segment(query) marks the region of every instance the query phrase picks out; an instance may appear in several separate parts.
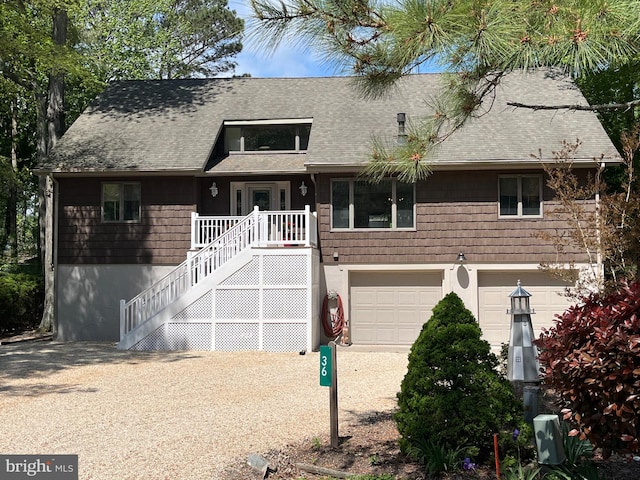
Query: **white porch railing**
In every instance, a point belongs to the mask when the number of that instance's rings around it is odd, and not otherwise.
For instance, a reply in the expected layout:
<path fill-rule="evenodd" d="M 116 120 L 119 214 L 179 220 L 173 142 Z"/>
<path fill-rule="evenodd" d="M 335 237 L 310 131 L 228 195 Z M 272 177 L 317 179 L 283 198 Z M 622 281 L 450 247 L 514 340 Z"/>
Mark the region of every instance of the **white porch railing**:
<path fill-rule="evenodd" d="M 203 248 L 246 217 L 240 216 L 214 217 L 206 216 L 199 216 L 195 211 L 191 215 L 191 247 L 193 250 Z"/>
<path fill-rule="evenodd" d="M 256 225 L 260 230 L 256 236 L 259 246 L 317 246 L 317 224 L 315 216 L 310 214 L 310 210 L 307 205 L 304 211 L 261 211 L 254 210 L 251 215 L 258 215 Z M 191 246 L 192 250 L 204 248 L 246 217 L 228 216 L 201 216 L 196 213 L 192 213 L 191 224 Z"/>
<path fill-rule="evenodd" d="M 245 217 L 201 217 L 196 214 L 192 216 L 192 247 L 196 247 L 206 239 L 211 240 L 197 252 L 188 256 L 187 260 L 178 266 L 170 273 L 129 301 L 120 300 L 120 339 L 128 333 L 158 313 L 241 252 L 250 247 L 293 246 L 317 247 L 317 223 L 315 215 L 310 212 L 310 207 L 306 206 L 304 211 L 270 211 L 262 212 L 256 207 L 253 212 Z M 197 227 L 198 233 L 193 232 Z"/>

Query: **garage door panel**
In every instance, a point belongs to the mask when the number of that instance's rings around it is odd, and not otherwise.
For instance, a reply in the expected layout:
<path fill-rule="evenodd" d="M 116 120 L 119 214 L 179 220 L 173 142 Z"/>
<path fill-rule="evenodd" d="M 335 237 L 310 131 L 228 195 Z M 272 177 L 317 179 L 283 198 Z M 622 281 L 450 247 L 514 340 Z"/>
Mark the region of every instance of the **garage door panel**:
<path fill-rule="evenodd" d="M 483 332 L 483 338 L 491 344 L 496 353 L 499 349 L 501 344 L 509 341 L 510 326 L 511 318 L 506 312 L 510 307 L 510 299 L 509 295 L 517 286 L 519 279 L 523 288 L 531 294 L 530 303 L 531 307 L 535 312 L 532 316 L 534 335 L 538 337 L 543 327 L 547 328 L 553 324 L 556 313 L 561 313 L 570 305 L 570 301 L 562 295 L 557 294 L 563 292 L 565 286 L 562 282 L 547 275 L 542 272 L 479 272 L 479 285 L 478 289 L 479 309 L 479 322 Z"/>
<path fill-rule="evenodd" d="M 373 305 L 375 302 L 375 293 L 371 291 L 360 290 L 353 293 L 351 297 L 351 301 L 355 304 L 360 306 Z"/>
<path fill-rule="evenodd" d="M 413 343 L 431 314 L 431 309 L 442 297 L 442 273 L 429 272 L 354 272 L 350 278 L 350 310 L 351 340 L 357 344 L 396 344 L 409 345 Z"/>
<path fill-rule="evenodd" d="M 413 344 L 417 337 L 415 329 L 411 328 L 412 329 L 398 329 L 398 336 L 397 341 L 392 344 L 408 345 Z"/>
<path fill-rule="evenodd" d="M 396 293 L 391 290 L 382 289 L 376 292 L 376 297 L 375 303 L 379 306 L 393 306 L 397 305 L 397 298 Z"/>
<path fill-rule="evenodd" d="M 397 303 L 400 305 L 419 305 L 419 296 L 417 291 L 410 291 L 399 289 L 397 292 Z"/>

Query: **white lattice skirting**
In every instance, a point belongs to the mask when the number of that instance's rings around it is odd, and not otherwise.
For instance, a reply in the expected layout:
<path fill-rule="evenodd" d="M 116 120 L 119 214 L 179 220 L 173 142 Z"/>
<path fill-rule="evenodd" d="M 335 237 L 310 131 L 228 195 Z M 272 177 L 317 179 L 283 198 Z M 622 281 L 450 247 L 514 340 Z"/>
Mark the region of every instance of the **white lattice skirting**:
<path fill-rule="evenodd" d="M 209 350 L 232 351 L 261 350 L 277 352 L 296 352 L 309 349 L 314 303 L 311 297 L 313 291 L 311 261 L 311 255 L 274 254 L 270 253 L 256 253 L 250 261 L 199 296 L 193 299 L 181 310 L 133 346 L 132 350 Z"/>
<path fill-rule="evenodd" d="M 243 351 L 260 350 L 276 352 L 286 352 L 307 350 L 307 328 L 305 324 L 299 323 L 266 323 L 262 324 L 240 323 L 207 323 L 185 322 L 176 323 L 168 322 L 134 346 L 132 350 L 146 351 L 153 350 L 200 350 Z"/>

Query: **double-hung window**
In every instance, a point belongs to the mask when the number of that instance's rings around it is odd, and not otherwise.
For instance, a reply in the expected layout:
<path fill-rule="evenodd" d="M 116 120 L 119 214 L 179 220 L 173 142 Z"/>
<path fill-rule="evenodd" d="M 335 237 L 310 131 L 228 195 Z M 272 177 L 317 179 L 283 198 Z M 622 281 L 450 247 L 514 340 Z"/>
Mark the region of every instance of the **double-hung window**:
<path fill-rule="evenodd" d="M 506 176 L 499 176 L 499 215 L 502 217 L 538 217 L 542 216 L 542 177 L 539 175 L 520 175 Z"/>
<path fill-rule="evenodd" d="M 136 222 L 140 221 L 141 190 L 139 183 L 127 182 L 121 182 L 117 183 L 102 183 L 102 218 L 103 222 Z"/>
<path fill-rule="evenodd" d="M 377 183 L 351 179 L 332 180 L 331 190 L 332 194 L 332 229 L 391 229 L 414 228 L 415 224 L 415 215 L 414 210 L 415 200 L 413 184 L 408 184 L 400 182 L 395 179 L 385 179 Z"/>

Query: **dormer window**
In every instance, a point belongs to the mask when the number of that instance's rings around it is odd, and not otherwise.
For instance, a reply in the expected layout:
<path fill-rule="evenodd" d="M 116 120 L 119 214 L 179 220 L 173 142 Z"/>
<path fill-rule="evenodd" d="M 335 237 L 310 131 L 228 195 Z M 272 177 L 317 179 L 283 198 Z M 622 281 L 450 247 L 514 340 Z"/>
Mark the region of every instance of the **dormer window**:
<path fill-rule="evenodd" d="M 311 125 L 311 119 L 299 120 L 291 120 L 247 122 L 229 121 L 225 122 L 225 152 L 305 152 L 308 147 Z"/>

